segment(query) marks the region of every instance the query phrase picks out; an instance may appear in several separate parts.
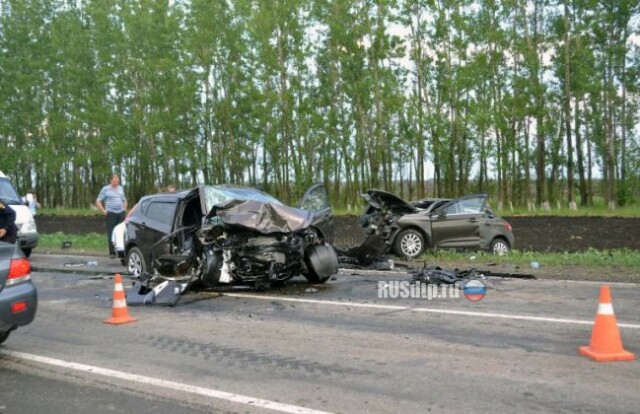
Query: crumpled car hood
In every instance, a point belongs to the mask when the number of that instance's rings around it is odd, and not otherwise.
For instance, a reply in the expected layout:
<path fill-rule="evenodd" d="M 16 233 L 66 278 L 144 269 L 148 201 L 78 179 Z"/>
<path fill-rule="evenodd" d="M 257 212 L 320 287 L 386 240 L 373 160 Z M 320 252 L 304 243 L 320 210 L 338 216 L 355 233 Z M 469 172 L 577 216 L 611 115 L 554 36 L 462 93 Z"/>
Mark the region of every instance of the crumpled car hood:
<path fill-rule="evenodd" d="M 402 213 L 409 214 L 418 212 L 418 209 L 392 193 L 380 190 L 368 190 L 361 196 L 372 206 L 379 209 L 385 207 L 388 209 L 397 213 Z"/>
<path fill-rule="evenodd" d="M 265 234 L 278 233 L 288 233 L 300 231 L 310 227 L 313 221 L 313 214 L 307 211 L 279 204 L 267 203 L 255 200 L 227 200 L 213 208 L 209 216 L 217 215 L 226 225 L 233 226 L 238 226 Z"/>

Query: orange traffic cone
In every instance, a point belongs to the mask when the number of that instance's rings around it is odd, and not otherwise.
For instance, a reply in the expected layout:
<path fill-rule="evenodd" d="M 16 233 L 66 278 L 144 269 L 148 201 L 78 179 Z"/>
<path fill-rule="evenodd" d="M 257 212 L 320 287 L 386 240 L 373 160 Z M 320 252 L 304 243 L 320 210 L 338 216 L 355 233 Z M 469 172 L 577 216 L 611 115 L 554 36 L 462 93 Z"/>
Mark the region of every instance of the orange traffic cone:
<path fill-rule="evenodd" d="M 122 324 L 136 321 L 137 319 L 131 317 L 128 313 L 124 290 L 122 283 L 122 278 L 120 274 L 116 274 L 114 279 L 115 283 L 114 288 L 113 303 L 112 316 L 102 322 L 112 324 Z"/>
<path fill-rule="evenodd" d="M 636 357 L 630 352 L 624 350 L 620 336 L 615 315 L 612 307 L 610 290 L 608 285 L 603 285 L 601 288 L 599 305 L 592 333 L 591 341 L 589 346 L 583 346 L 579 348 L 579 353 L 599 362 L 610 361 L 621 361 L 632 360 Z"/>

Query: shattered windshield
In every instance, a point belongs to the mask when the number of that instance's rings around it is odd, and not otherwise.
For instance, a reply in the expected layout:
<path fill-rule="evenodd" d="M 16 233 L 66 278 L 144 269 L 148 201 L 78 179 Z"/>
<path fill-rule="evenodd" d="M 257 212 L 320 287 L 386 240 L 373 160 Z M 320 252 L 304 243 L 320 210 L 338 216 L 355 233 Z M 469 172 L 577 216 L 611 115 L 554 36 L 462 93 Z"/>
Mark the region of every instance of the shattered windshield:
<path fill-rule="evenodd" d="M 12 202 L 17 204 L 21 204 L 20 198 L 14 189 L 9 181 L 2 179 L 4 180 L 0 180 L 0 198 L 8 202 Z"/>
<path fill-rule="evenodd" d="M 208 185 L 204 187 L 204 192 L 205 204 L 207 211 L 210 211 L 214 206 L 222 204 L 227 201 L 232 200 L 253 200 L 278 205 L 282 205 L 284 204 L 272 196 L 254 188 L 226 186 L 212 186 Z"/>
<path fill-rule="evenodd" d="M 315 212 L 330 208 L 330 205 L 327 194 L 324 189 L 323 185 L 319 185 L 311 188 L 305 195 L 300 206 L 301 208 L 306 210 Z"/>

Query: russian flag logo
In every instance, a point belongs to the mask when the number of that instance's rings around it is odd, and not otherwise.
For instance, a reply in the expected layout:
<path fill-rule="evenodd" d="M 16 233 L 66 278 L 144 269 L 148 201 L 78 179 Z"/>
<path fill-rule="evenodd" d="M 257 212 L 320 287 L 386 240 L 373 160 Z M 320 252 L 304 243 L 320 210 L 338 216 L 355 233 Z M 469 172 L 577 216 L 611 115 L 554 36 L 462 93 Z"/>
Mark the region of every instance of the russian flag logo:
<path fill-rule="evenodd" d="M 486 287 L 482 281 L 476 279 L 468 281 L 465 285 L 463 289 L 464 296 L 470 301 L 477 302 L 481 300 L 485 297 L 486 293 Z"/>

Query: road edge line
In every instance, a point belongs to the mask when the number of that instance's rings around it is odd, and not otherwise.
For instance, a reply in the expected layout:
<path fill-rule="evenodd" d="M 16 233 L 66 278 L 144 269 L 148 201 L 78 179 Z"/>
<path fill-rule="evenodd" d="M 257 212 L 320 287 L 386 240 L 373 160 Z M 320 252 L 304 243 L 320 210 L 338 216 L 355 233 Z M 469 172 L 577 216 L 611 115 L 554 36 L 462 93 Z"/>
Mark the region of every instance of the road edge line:
<path fill-rule="evenodd" d="M 332 414 L 332 413 L 294 405 L 238 394 L 192 385 L 120 371 L 42 356 L 12 350 L 0 349 L 0 354 L 14 358 L 82 372 L 117 379 L 160 387 L 216 399 L 291 414 Z"/>

